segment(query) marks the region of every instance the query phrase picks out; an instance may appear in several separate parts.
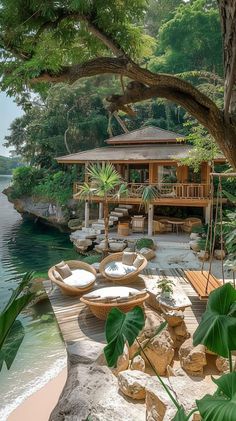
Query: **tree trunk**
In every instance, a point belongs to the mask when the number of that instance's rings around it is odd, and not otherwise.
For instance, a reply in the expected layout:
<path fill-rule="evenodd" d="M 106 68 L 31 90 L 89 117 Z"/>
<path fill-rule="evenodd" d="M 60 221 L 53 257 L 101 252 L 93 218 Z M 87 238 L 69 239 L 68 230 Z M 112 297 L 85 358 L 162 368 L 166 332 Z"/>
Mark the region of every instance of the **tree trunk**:
<path fill-rule="evenodd" d="M 109 206 L 107 200 L 108 199 L 105 199 L 104 204 L 104 217 L 105 235 L 105 244 L 104 255 L 105 257 L 108 253 L 109 249 Z"/>

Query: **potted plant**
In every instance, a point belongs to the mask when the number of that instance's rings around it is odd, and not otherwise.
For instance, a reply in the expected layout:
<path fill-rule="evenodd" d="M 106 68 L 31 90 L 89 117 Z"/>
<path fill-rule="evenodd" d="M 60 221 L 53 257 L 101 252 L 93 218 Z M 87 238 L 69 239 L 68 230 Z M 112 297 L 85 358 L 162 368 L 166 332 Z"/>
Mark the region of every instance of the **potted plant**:
<path fill-rule="evenodd" d="M 173 281 L 169 279 L 165 276 L 164 276 L 158 281 L 157 285 L 161 292 L 161 296 L 164 298 L 170 298 L 173 292 Z"/>

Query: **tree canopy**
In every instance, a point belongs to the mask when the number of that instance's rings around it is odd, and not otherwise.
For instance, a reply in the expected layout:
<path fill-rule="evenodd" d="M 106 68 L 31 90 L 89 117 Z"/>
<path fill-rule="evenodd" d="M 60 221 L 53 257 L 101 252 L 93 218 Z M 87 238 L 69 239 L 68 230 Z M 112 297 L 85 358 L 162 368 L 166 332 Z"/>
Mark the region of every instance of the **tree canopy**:
<path fill-rule="evenodd" d="M 41 83 L 52 83 L 65 82 L 71 84 L 85 77 L 108 74 L 118 75 L 130 79 L 121 93 L 108 96 L 109 108 L 110 113 L 121 110 L 133 115 L 132 104 L 155 97 L 164 98 L 177 104 L 184 108 L 204 126 L 206 127 L 230 162 L 236 167 L 236 92 L 235 88 L 236 70 L 236 3 L 232 0 L 218 0 L 221 24 L 224 56 L 223 64 L 224 72 L 224 109 L 220 109 L 211 98 L 182 77 L 164 73 L 157 73 L 148 69 L 146 57 L 155 43 L 145 26 L 151 8 L 155 2 L 151 1 L 151 6 L 144 0 L 73 0 L 52 2 L 48 1 L 30 0 L 26 3 L 22 0 L 1 0 L 0 19 L 1 34 L 0 38 L 1 58 L 0 72 L 1 76 L 1 86 L 11 94 L 16 94 L 33 87 L 41 88 Z M 178 51 L 178 47 L 173 45 L 171 54 L 167 55 L 170 43 L 175 44 L 175 30 L 180 31 L 181 38 L 182 54 L 186 51 L 186 63 L 183 70 L 195 70 L 187 66 L 187 57 L 195 51 L 195 55 L 205 68 L 206 55 L 213 50 L 219 41 L 219 34 L 216 34 L 219 23 L 216 13 L 216 4 L 214 0 L 195 0 L 180 6 L 173 18 L 163 25 L 160 31 L 160 43 L 164 48 L 160 52 L 168 65 L 165 71 L 170 71 L 170 67 Z M 207 70 L 221 72 L 218 52 Z M 190 22 L 193 27 L 192 52 L 185 42 L 185 36 L 189 36 Z M 200 32 L 200 26 L 205 28 L 205 43 Z M 207 19 L 198 8 L 202 5 Z"/>

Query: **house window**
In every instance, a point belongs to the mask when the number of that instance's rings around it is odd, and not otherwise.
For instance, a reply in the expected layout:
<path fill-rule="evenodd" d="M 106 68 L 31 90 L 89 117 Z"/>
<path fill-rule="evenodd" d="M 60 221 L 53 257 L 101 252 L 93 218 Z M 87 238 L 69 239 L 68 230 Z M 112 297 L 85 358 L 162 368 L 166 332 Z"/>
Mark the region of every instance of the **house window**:
<path fill-rule="evenodd" d="M 159 183 L 176 183 L 177 181 L 176 166 L 158 166 L 158 179 Z"/>

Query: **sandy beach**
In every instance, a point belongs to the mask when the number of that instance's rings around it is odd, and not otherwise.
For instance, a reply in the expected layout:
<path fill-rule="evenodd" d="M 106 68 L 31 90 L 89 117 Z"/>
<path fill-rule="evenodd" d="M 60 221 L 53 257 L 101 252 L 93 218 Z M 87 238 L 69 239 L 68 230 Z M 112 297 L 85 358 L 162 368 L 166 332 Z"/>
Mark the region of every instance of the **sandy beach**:
<path fill-rule="evenodd" d="M 35 421 L 48 421 L 50 414 L 55 406 L 58 400 L 65 383 L 67 376 L 67 368 L 64 368 L 59 374 L 59 375 L 51 380 L 43 387 L 35 393 L 28 398 L 11 413 L 8 418 L 8 421 L 32 421 L 32 419 Z"/>

